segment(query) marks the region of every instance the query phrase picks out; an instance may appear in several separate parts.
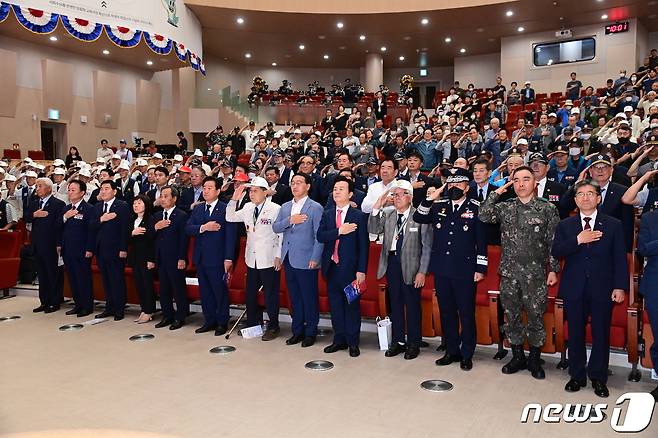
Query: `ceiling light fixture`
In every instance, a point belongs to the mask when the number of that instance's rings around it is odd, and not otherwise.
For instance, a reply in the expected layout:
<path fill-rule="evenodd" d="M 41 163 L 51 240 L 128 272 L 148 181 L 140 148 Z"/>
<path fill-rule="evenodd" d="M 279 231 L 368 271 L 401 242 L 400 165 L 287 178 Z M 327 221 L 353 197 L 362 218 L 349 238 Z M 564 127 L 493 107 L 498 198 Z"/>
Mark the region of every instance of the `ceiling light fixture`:
<path fill-rule="evenodd" d="M 329 58 L 329 55 L 327 54 L 326 54 L 322 57 L 326 60 L 330 59 Z"/>
<path fill-rule="evenodd" d="M 387 48 L 386 46 L 383 46 L 379 49 L 383 52 L 386 52 Z"/>
<path fill-rule="evenodd" d="M 105 55 L 109 55 L 110 53 L 110 51 L 106 49 L 104 49 L 103 51 L 102 49 L 102 54 Z"/>
<path fill-rule="evenodd" d="M 523 32 L 525 29 L 525 28 L 521 26 L 517 28 L 518 33 L 519 32 Z"/>
<path fill-rule="evenodd" d="M 246 57 L 247 59 L 251 58 L 251 54 L 249 53 L 245 53 L 244 57 L 245 55 L 245 59 Z"/>
<path fill-rule="evenodd" d="M 270 64 L 274 67 L 278 66 L 277 65 L 277 63 L 276 62 L 272 62 L 272 64 Z"/>
<path fill-rule="evenodd" d="M 515 13 L 511 10 L 507 10 L 509 11 L 506 11 L 506 16 L 509 17 L 513 16 L 514 14 Z"/>
<path fill-rule="evenodd" d="M 54 42 L 58 41 L 58 38 L 55 36 L 50 36 L 49 39 L 50 41 Z"/>
<path fill-rule="evenodd" d="M 460 50 L 460 54 L 461 52 L 462 54 L 466 52 L 466 49 L 465 48 L 461 48 Z"/>
<path fill-rule="evenodd" d="M 366 36 L 364 35 L 360 35 L 359 38 L 362 42 L 363 41 L 366 39 Z"/>
<path fill-rule="evenodd" d="M 423 25 L 427 25 L 429 23 L 429 19 L 425 18 L 424 17 L 421 21 L 422 26 Z"/>
<path fill-rule="evenodd" d="M 303 44 L 301 44 L 297 47 L 299 47 L 299 50 L 303 50 L 305 49 L 305 45 Z"/>
<path fill-rule="evenodd" d="M 607 14 L 603 14 L 601 17 L 602 20 L 606 20 L 608 19 L 608 15 Z"/>
<path fill-rule="evenodd" d="M 153 61 L 149 60 L 145 63 L 149 66 L 152 66 L 153 65 Z"/>
<path fill-rule="evenodd" d="M 342 29 L 344 26 L 343 22 L 338 22 L 337 21 L 336 26 L 338 29 Z"/>
<path fill-rule="evenodd" d="M 405 57 L 403 56 L 399 56 L 399 61 L 404 61 L 405 59 Z"/>
<path fill-rule="evenodd" d="M 236 20 L 236 21 L 238 24 L 242 24 L 244 23 L 244 19 L 242 17 L 238 17 Z"/>
<path fill-rule="evenodd" d="M 451 37 L 446 37 L 444 41 L 447 43 L 450 43 L 452 41 Z"/>

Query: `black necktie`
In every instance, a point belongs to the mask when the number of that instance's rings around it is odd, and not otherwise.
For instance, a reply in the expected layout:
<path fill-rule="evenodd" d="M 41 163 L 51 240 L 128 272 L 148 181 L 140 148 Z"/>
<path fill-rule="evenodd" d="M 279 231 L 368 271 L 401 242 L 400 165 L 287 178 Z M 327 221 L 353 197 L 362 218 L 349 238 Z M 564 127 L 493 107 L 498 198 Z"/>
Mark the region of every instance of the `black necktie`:
<path fill-rule="evenodd" d="M 39 203 L 39 210 L 42 210 L 44 205 L 44 204 L 43 200 L 40 200 Z"/>
<path fill-rule="evenodd" d="M 211 210 L 211 204 L 206 204 L 206 215 L 209 219 L 210 216 Z"/>
<path fill-rule="evenodd" d="M 584 230 L 591 230 L 590 221 L 591 221 L 591 217 L 584 217 L 583 219 L 585 222 Z"/>
<path fill-rule="evenodd" d="M 403 227 L 403 219 L 404 215 L 402 214 L 398 214 L 397 225 L 397 232 L 396 251 L 398 254 L 401 252 L 403 239 L 404 238 Z"/>
<path fill-rule="evenodd" d="M 484 200 L 483 189 L 481 188 L 479 188 L 478 195 L 478 200 L 479 202 L 483 202 Z"/>
<path fill-rule="evenodd" d="M 103 213 L 107 213 L 108 211 L 108 204 L 106 203 L 104 203 Z"/>
<path fill-rule="evenodd" d="M 254 210 L 253 217 L 254 226 L 256 224 L 259 214 L 259 208 L 257 205 Z"/>
<path fill-rule="evenodd" d="M 453 213 L 456 213 L 460 207 L 460 205 L 458 204 L 454 204 L 453 207 Z"/>
<path fill-rule="evenodd" d="M 168 213 L 165 211 L 163 214 L 164 220 L 168 220 Z"/>

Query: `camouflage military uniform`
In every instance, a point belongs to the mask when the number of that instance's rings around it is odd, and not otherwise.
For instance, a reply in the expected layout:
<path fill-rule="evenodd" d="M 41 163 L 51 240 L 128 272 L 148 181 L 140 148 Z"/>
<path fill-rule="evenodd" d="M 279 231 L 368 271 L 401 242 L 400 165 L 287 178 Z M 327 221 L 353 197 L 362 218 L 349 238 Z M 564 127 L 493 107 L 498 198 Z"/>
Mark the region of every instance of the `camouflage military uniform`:
<path fill-rule="evenodd" d="M 500 223 L 502 252 L 499 266 L 501 302 L 505 312 L 505 332 L 512 345 L 523 345 L 526 333 L 530 346 L 542 347 L 546 339 L 543 317 L 547 303 L 547 288 L 546 284 L 547 272 L 559 272 L 559 262 L 550 255 L 555 229 L 559 221 L 557 207 L 542 198 L 534 198 L 525 205 L 517 197 L 506 202 L 496 203 L 500 196 L 493 192 L 480 207 L 479 218 L 485 223 Z M 527 330 L 524 326 L 521 317 L 522 310 L 526 310 L 528 318 Z"/>

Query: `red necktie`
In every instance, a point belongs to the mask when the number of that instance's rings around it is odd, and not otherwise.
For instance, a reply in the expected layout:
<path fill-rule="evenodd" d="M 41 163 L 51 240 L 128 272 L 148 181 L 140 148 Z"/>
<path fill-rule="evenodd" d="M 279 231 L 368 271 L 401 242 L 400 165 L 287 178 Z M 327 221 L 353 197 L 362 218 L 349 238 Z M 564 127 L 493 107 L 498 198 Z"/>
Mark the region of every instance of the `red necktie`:
<path fill-rule="evenodd" d="M 584 217 L 583 219 L 585 222 L 584 230 L 591 230 L 591 229 L 590 223 L 591 217 Z"/>
<path fill-rule="evenodd" d="M 337 238 L 335 242 L 334 251 L 331 258 L 334 263 L 338 264 L 339 260 L 338 251 L 339 243 L 339 239 Z M 342 210 L 340 209 L 336 209 L 336 227 L 339 229 L 343 222 L 342 219 Z"/>

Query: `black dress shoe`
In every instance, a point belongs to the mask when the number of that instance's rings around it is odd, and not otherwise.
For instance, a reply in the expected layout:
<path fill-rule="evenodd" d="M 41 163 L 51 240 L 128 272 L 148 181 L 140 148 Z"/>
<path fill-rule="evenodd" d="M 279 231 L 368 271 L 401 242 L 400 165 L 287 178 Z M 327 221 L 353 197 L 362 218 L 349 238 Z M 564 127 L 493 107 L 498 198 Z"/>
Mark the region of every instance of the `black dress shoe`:
<path fill-rule="evenodd" d="M 399 342 L 394 342 L 385 353 L 385 357 L 393 357 L 398 355 L 406 351 L 406 345 L 402 344 L 397 343 Z"/>
<path fill-rule="evenodd" d="M 176 330 L 182 328 L 185 324 L 185 322 L 183 321 L 176 321 L 176 320 L 170 325 L 169 330 Z"/>
<path fill-rule="evenodd" d="M 65 315 L 78 315 L 76 314 L 80 313 L 80 309 L 74 307 L 74 308 L 71 309 L 65 312 Z"/>
<path fill-rule="evenodd" d="M 587 386 L 587 382 L 586 380 L 582 380 L 582 381 L 572 378 L 566 383 L 565 387 L 565 391 L 570 392 L 577 392 L 582 388 L 583 388 Z"/>
<path fill-rule="evenodd" d="M 214 336 L 220 336 L 225 334 L 228 330 L 226 325 L 219 325 L 215 330 Z"/>
<path fill-rule="evenodd" d="M 353 346 L 355 347 L 349 347 L 349 356 L 352 357 L 358 357 L 360 354 L 360 350 L 358 346 Z"/>
<path fill-rule="evenodd" d="M 451 364 L 455 362 L 461 362 L 463 358 L 459 355 L 451 355 L 450 353 L 446 353 L 443 357 L 435 361 L 436 366 L 446 366 Z"/>
<path fill-rule="evenodd" d="M 286 345 L 292 345 L 300 343 L 304 338 L 304 336 L 300 334 L 301 335 L 294 335 L 288 339 L 286 341 Z"/>
<path fill-rule="evenodd" d="M 155 325 L 155 328 L 162 328 L 170 325 L 173 323 L 173 319 L 167 318 L 163 318 L 160 322 Z"/>
<path fill-rule="evenodd" d="M 195 333 L 200 334 L 212 331 L 217 329 L 217 325 L 215 324 L 205 324 L 201 327 L 196 329 L 195 332 Z"/>
<path fill-rule="evenodd" d="M 90 310 L 81 310 L 77 313 L 77 317 L 85 317 L 91 314 L 93 312 Z"/>
<path fill-rule="evenodd" d="M 99 314 L 95 315 L 95 319 L 100 319 L 109 317 L 114 315 L 111 312 L 105 311 Z"/>
<path fill-rule="evenodd" d="M 349 347 L 345 344 L 337 344 L 333 343 L 323 349 L 324 353 L 334 353 L 341 350 L 345 350 Z"/>
<path fill-rule="evenodd" d="M 309 337 L 305 337 L 302 342 L 301 347 L 305 348 L 314 345 L 315 341 L 316 341 L 316 337 L 315 337 L 307 336 Z"/>
<path fill-rule="evenodd" d="M 404 357 L 405 360 L 412 360 L 418 357 L 420 350 L 418 346 L 412 345 L 408 345 L 405 352 Z"/>
<path fill-rule="evenodd" d="M 113 321 L 120 321 L 124 319 L 124 315 L 123 314 L 121 315 L 115 315 L 113 319 L 115 320 Z"/>
<path fill-rule="evenodd" d="M 473 364 L 472 359 L 468 358 L 469 359 L 462 359 L 460 362 L 460 368 L 465 371 L 469 371 L 473 368 Z"/>
<path fill-rule="evenodd" d="M 602 382 L 597 380 L 592 380 L 592 385 L 594 389 L 595 394 L 600 397 L 605 398 L 609 397 L 609 391 L 605 383 Z"/>
<path fill-rule="evenodd" d="M 35 313 L 44 312 L 48 307 L 49 306 L 41 305 L 38 307 L 33 309 L 34 314 Z"/>
<path fill-rule="evenodd" d="M 53 313 L 60 310 L 60 306 L 50 306 L 44 310 L 44 313 L 49 314 L 49 313 Z"/>

